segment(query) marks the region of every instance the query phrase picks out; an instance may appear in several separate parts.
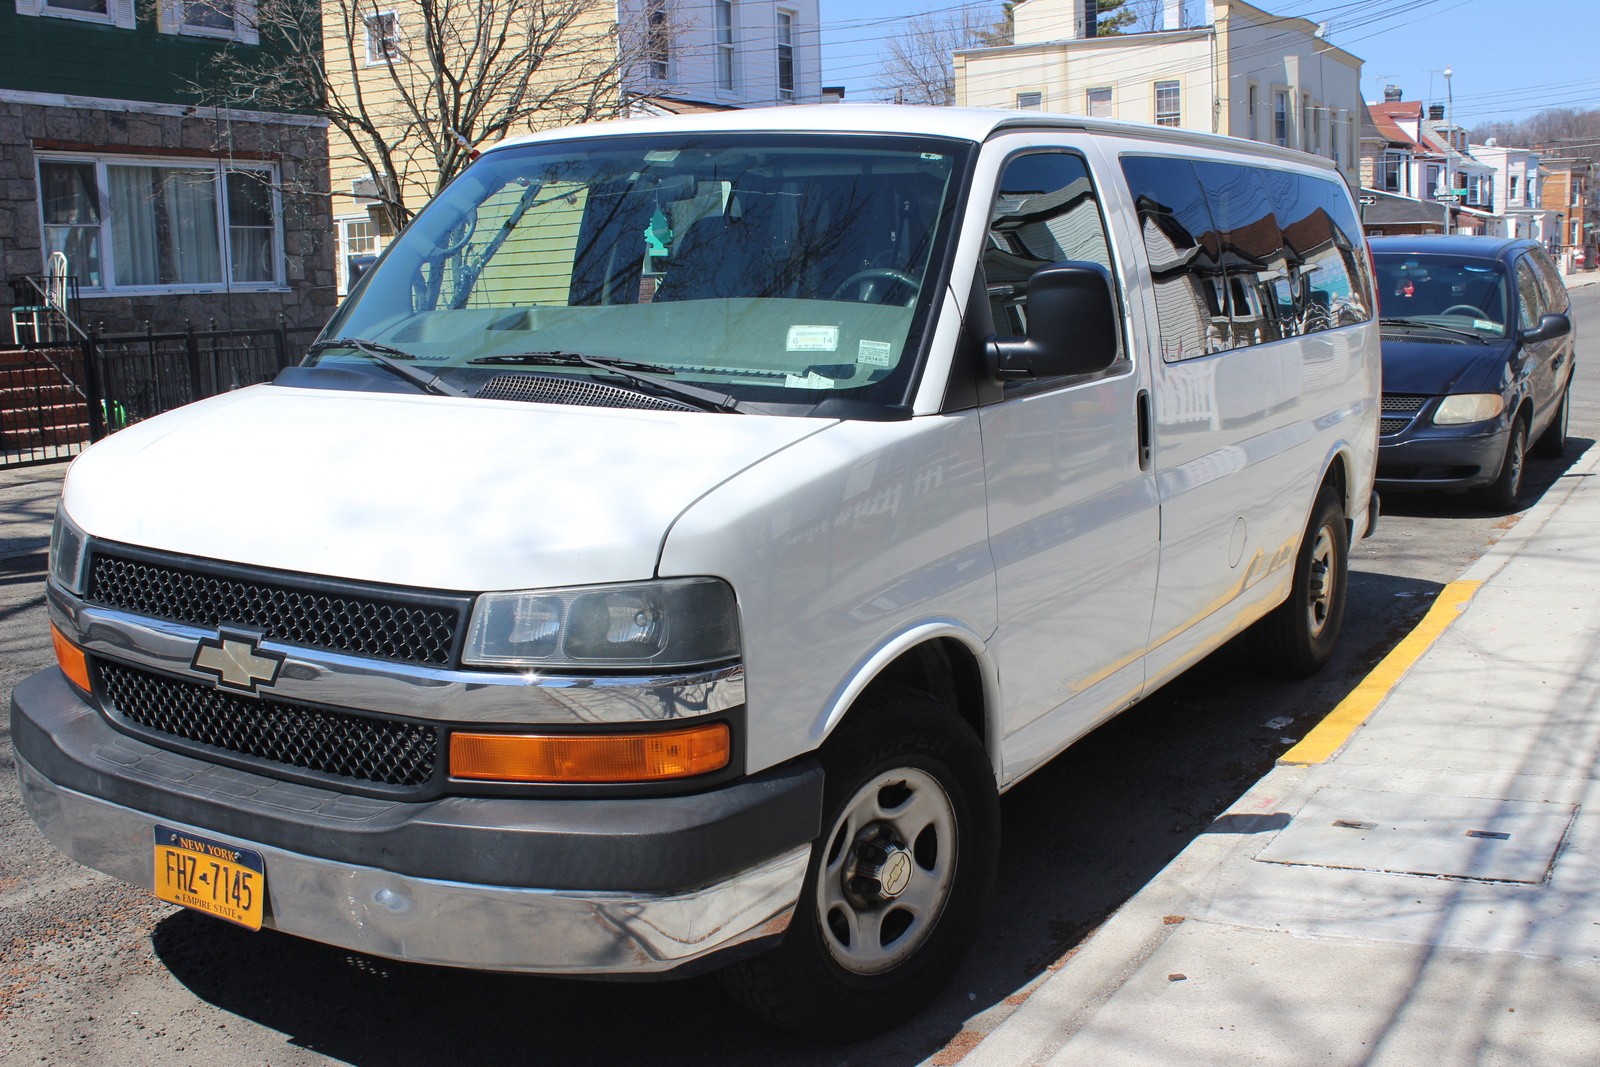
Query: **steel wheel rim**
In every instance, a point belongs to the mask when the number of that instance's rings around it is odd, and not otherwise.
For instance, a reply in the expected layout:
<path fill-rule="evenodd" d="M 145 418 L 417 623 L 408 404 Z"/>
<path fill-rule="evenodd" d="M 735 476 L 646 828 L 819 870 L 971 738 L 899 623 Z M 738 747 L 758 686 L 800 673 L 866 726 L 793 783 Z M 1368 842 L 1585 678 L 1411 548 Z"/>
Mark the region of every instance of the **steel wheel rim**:
<path fill-rule="evenodd" d="M 1335 544 L 1332 530 L 1323 525 L 1318 531 L 1312 550 L 1309 569 L 1309 584 L 1307 604 L 1307 613 L 1310 633 L 1314 637 L 1319 637 L 1327 625 L 1331 614 L 1337 576 L 1334 568 Z"/>
<path fill-rule="evenodd" d="M 1509 495 L 1515 497 L 1520 489 L 1523 472 L 1526 448 L 1524 447 L 1522 434 L 1514 431 L 1507 463 L 1511 465 L 1510 477 L 1508 483 Z"/>
<path fill-rule="evenodd" d="M 954 880 L 958 848 L 954 808 L 946 791 L 932 775 L 917 768 L 901 767 L 881 773 L 860 788 L 844 806 L 827 837 L 817 883 L 816 907 L 821 936 L 831 957 L 845 970 L 864 975 L 886 972 L 909 959 L 927 940 L 947 903 Z"/>

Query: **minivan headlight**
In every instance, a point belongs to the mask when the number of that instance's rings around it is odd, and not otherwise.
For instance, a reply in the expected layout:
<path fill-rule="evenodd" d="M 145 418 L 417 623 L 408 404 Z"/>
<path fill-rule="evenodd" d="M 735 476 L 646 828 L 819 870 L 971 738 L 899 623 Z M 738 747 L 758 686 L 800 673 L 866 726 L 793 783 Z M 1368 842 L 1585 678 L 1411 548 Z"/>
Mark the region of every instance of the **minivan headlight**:
<path fill-rule="evenodd" d="M 84 594 L 87 537 L 66 515 L 63 507 L 58 505 L 52 530 L 49 554 L 50 575 L 57 584 L 72 594 L 80 596 Z"/>
<path fill-rule="evenodd" d="M 463 658 L 465 663 L 486 666 L 649 667 L 683 667 L 729 660 L 739 656 L 740 642 L 736 602 L 732 588 L 716 578 L 683 578 L 601 586 L 486 593 L 477 598 Z"/>
<path fill-rule="evenodd" d="M 1487 421 L 1497 417 L 1504 409 L 1504 399 L 1498 394 L 1458 394 L 1444 397 L 1433 415 L 1433 422 L 1437 425 L 1458 425 Z"/>

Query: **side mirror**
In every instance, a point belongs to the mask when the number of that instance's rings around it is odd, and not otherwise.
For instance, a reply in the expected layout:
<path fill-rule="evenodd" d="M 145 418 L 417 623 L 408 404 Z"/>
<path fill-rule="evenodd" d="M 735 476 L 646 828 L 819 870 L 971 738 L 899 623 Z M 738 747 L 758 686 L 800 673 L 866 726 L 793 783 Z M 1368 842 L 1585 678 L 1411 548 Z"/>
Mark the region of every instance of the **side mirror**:
<path fill-rule="evenodd" d="M 990 376 L 999 382 L 1018 381 L 1094 373 L 1108 368 L 1116 360 L 1118 335 L 1116 306 L 1109 272 L 1097 263 L 1070 261 L 1044 266 L 1030 276 L 1027 288 L 1027 338 L 1019 341 L 990 341 L 987 354 Z"/>
<path fill-rule="evenodd" d="M 1536 327 L 1522 332 L 1521 339 L 1526 343 L 1536 343 L 1567 335 L 1571 332 L 1571 322 L 1568 315 L 1559 313 L 1544 314 Z"/>

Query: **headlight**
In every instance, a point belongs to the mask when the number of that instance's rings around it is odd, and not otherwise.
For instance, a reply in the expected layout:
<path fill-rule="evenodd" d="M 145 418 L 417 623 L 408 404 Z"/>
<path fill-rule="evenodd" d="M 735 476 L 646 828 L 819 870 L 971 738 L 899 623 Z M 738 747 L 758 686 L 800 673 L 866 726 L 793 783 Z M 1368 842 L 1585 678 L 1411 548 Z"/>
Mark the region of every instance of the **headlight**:
<path fill-rule="evenodd" d="M 578 588 L 486 593 L 477 598 L 463 659 L 466 663 L 493 666 L 680 667 L 712 663 L 737 658 L 740 648 L 736 601 L 731 587 L 714 578 L 689 578 Z"/>
<path fill-rule="evenodd" d="M 1433 415 L 1433 422 L 1437 425 L 1459 425 L 1486 421 L 1496 418 L 1504 409 L 1504 400 L 1499 394 L 1460 394 L 1445 397 Z"/>
<path fill-rule="evenodd" d="M 49 553 L 50 573 L 53 580 L 67 591 L 80 596 L 84 593 L 87 538 L 85 534 L 70 521 L 62 507 L 58 505 L 53 526 Z"/>

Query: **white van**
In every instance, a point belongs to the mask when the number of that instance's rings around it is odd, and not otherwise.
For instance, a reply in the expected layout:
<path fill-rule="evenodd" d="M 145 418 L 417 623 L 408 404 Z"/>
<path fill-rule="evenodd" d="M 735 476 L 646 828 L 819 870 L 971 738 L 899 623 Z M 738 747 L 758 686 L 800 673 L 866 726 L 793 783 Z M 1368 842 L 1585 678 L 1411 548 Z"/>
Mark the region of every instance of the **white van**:
<path fill-rule="evenodd" d="M 800 1032 L 852 1035 L 893 1024 L 932 996 L 969 947 L 994 876 L 1000 792 L 1234 636 L 1253 627 L 1266 665 L 1302 675 L 1326 661 L 1341 625 L 1349 541 L 1372 523 L 1380 364 L 1367 255 L 1347 187 L 1327 162 L 1252 142 L 1042 113 L 826 106 L 622 122 L 520 137 L 486 152 L 403 232 L 351 294 L 305 362 L 277 379 L 130 426 L 82 454 L 66 479 L 52 547 L 49 604 L 59 666 L 16 687 L 11 718 L 24 800 L 40 829 L 69 856 L 194 909 L 382 956 L 495 970 L 626 977 L 726 966 L 730 987 L 766 1017 Z"/>

